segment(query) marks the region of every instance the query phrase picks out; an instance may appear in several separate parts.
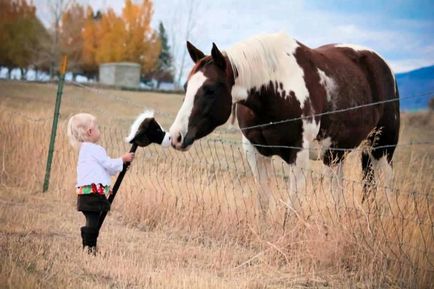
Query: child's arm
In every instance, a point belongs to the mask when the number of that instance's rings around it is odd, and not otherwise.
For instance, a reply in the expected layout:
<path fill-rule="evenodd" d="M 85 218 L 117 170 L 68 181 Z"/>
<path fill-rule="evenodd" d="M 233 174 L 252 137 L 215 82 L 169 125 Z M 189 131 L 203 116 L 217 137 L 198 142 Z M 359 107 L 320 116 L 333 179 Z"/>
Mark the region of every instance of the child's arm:
<path fill-rule="evenodd" d="M 127 153 L 125 154 L 121 157 L 114 159 L 110 158 L 107 154 L 104 148 L 101 147 L 97 152 L 95 155 L 96 159 L 97 159 L 98 163 L 104 167 L 110 175 L 114 175 L 118 172 L 122 171 L 123 165 L 127 161 L 131 162 L 134 157 L 134 153 Z"/>

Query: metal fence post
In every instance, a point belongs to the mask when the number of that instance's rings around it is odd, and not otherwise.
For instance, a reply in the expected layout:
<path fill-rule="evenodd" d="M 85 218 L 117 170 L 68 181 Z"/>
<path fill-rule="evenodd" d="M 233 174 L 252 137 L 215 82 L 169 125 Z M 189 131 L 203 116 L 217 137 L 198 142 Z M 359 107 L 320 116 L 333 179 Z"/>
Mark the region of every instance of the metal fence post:
<path fill-rule="evenodd" d="M 67 65 L 67 58 L 68 57 L 64 56 L 62 64 L 59 75 L 55 107 L 53 119 L 52 128 L 49 147 L 44 181 L 43 188 L 43 192 L 47 191 L 49 186 L 49 182 L 54 149 L 56 134 L 58 122 L 61 100 L 62 95 L 63 91 L 64 82 Z"/>

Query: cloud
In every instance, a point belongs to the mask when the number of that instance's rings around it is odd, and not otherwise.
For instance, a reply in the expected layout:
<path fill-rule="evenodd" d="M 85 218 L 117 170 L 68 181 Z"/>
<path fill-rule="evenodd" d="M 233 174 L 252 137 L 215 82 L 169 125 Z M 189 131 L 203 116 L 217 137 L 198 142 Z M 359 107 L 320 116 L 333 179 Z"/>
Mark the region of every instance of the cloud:
<path fill-rule="evenodd" d="M 188 38 L 200 48 L 209 53 L 212 42 L 216 42 L 221 48 L 228 47 L 235 43 L 248 37 L 262 33 L 284 31 L 293 37 L 311 47 L 315 47 L 329 43 L 353 43 L 372 48 L 388 60 L 396 70 L 401 71 L 411 68 L 430 65 L 434 62 L 434 40 L 432 36 L 434 31 L 434 20 L 426 17 L 417 17 L 416 8 L 408 12 L 401 9 L 408 8 L 410 3 L 404 3 L 404 8 L 395 7 L 392 2 L 383 4 L 372 1 L 364 6 L 353 1 L 339 1 L 339 5 L 334 1 L 322 2 L 298 0 L 277 0 L 273 1 L 251 0 L 241 0 L 237 1 L 229 0 L 211 1 L 189 0 L 159 0 L 154 2 L 154 13 L 153 24 L 156 28 L 159 21 L 163 21 L 169 34 L 171 45 L 175 46 L 178 63 L 185 50 L 186 21 L 190 2 L 195 6 L 194 19 L 195 25 Z M 116 0 L 112 1 L 102 0 L 91 1 L 79 0 L 83 4 L 91 4 L 96 9 L 104 9 L 110 6 L 114 7 L 115 11 L 120 12 L 125 0 Z M 34 0 L 39 12 L 40 7 L 45 19 L 49 18 L 49 11 L 47 7 L 47 0 Z M 354 5 L 358 7 L 364 9 L 354 9 Z M 187 58 L 187 64 L 191 64 Z"/>

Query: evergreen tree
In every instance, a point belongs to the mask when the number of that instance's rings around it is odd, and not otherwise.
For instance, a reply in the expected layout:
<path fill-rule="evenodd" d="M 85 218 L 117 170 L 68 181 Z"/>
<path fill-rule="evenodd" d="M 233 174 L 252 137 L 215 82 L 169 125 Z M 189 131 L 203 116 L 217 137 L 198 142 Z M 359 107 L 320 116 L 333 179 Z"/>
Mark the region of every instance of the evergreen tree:
<path fill-rule="evenodd" d="M 158 63 L 156 71 L 153 77 L 158 81 L 157 88 L 159 88 L 161 82 L 165 81 L 168 82 L 173 82 L 174 77 L 173 74 L 173 60 L 172 56 L 170 52 L 170 47 L 168 43 L 168 38 L 165 27 L 161 21 L 159 24 L 159 35 L 161 46 L 161 51 L 158 59 Z"/>

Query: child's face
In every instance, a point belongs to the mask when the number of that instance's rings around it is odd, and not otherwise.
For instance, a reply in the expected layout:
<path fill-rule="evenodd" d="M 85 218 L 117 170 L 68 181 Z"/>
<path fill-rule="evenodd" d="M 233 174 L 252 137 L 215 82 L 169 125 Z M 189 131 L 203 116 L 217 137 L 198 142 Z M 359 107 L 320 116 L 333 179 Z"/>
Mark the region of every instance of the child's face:
<path fill-rule="evenodd" d="M 96 123 L 92 123 L 88 129 L 87 133 L 90 141 L 94 143 L 98 142 L 100 138 L 100 131 L 98 125 Z"/>

